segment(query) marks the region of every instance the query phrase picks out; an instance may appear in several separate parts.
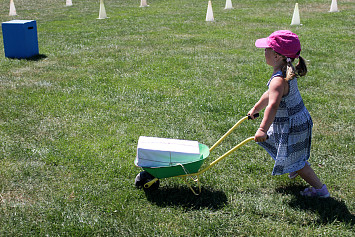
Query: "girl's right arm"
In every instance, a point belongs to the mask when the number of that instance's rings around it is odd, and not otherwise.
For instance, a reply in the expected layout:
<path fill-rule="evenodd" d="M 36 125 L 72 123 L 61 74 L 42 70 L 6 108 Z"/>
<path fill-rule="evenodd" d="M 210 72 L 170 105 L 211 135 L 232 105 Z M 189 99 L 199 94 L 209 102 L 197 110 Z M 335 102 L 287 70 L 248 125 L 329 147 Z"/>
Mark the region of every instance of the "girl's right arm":
<path fill-rule="evenodd" d="M 258 113 L 268 105 L 268 100 L 269 94 L 268 96 L 268 91 L 266 91 L 261 97 L 259 100 L 254 106 L 248 113 L 248 115 L 250 115 L 253 120 L 254 118 L 254 114 Z"/>

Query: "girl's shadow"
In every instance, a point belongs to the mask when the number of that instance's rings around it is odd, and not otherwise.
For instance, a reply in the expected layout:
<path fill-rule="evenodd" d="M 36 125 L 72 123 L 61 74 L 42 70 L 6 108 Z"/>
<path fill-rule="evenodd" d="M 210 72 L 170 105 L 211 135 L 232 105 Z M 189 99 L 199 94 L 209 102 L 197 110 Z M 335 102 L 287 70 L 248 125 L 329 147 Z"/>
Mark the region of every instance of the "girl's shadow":
<path fill-rule="evenodd" d="M 349 211 L 347 207 L 343 201 L 339 201 L 331 197 L 329 198 L 316 198 L 304 197 L 300 195 L 300 190 L 304 190 L 302 189 L 306 188 L 302 185 L 296 184 L 291 186 L 283 187 L 276 188 L 276 192 L 292 195 L 292 198 L 289 204 L 292 208 L 304 210 L 310 210 L 315 213 L 319 214 L 319 218 L 318 220 L 319 224 L 325 224 L 332 223 L 335 221 L 340 221 L 349 224 L 353 226 L 355 223 L 355 216 Z"/>
<path fill-rule="evenodd" d="M 197 196 L 187 187 L 181 186 L 176 187 L 160 187 L 159 189 L 152 191 L 146 191 L 145 193 L 148 200 L 153 203 L 157 205 L 162 207 L 173 206 L 177 206 L 182 207 L 187 209 L 191 209 L 195 210 L 203 208 L 208 208 L 212 210 L 217 210 L 223 207 L 227 202 L 227 197 L 224 192 L 220 191 L 212 190 L 207 188 L 201 187 L 201 194 Z"/>

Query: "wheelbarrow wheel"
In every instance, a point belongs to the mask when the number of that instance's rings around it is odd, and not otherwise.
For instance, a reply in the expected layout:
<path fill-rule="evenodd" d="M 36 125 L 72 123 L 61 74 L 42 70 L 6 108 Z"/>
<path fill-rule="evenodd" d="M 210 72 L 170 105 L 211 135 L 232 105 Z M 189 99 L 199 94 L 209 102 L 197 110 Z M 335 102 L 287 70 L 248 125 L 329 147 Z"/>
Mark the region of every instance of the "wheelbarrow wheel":
<path fill-rule="evenodd" d="M 135 181 L 135 186 L 139 188 L 143 188 L 145 190 L 151 190 L 151 191 L 155 190 L 159 188 L 159 184 L 160 184 L 159 180 L 158 180 L 154 183 L 148 188 L 145 188 L 144 185 L 149 182 L 153 180 L 155 177 L 150 174 L 146 171 L 142 171 L 136 176 Z"/>

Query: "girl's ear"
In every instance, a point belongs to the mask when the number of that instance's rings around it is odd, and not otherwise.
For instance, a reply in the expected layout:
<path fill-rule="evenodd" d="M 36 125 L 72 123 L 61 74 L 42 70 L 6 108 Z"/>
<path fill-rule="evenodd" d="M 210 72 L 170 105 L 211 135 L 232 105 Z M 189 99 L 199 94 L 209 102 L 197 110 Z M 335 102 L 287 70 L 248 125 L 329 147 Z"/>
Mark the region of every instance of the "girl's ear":
<path fill-rule="evenodd" d="M 274 61 L 276 62 L 282 60 L 283 60 L 283 56 L 275 52 Z"/>

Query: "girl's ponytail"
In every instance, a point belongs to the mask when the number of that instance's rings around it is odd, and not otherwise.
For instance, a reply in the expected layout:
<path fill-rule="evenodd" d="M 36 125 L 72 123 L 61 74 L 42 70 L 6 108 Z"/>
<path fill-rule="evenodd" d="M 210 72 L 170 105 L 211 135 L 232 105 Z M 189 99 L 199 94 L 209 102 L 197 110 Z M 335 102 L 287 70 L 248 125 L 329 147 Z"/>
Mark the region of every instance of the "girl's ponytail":
<path fill-rule="evenodd" d="M 299 61 L 297 65 L 296 66 L 296 70 L 297 74 L 301 77 L 306 75 L 307 73 L 307 67 L 304 59 L 300 56 L 299 57 Z"/>
<path fill-rule="evenodd" d="M 307 72 L 307 68 L 305 62 L 305 61 L 300 55 L 299 57 L 299 61 L 295 68 L 292 64 L 292 62 L 295 60 L 292 58 L 286 58 L 286 67 L 285 65 L 283 72 L 284 70 L 285 80 L 288 81 L 293 79 L 297 76 L 301 76 L 299 77 L 305 76 Z"/>
<path fill-rule="evenodd" d="M 285 75 L 286 73 L 285 80 L 288 81 L 289 81 L 295 78 L 296 76 L 296 74 L 294 66 L 292 65 L 292 61 L 295 59 L 287 58 L 286 59 L 286 63 L 287 63 L 286 67 L 286 71 Z"/>

